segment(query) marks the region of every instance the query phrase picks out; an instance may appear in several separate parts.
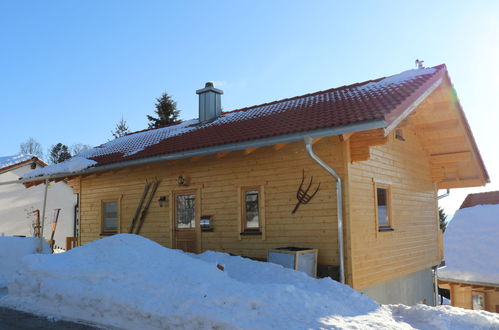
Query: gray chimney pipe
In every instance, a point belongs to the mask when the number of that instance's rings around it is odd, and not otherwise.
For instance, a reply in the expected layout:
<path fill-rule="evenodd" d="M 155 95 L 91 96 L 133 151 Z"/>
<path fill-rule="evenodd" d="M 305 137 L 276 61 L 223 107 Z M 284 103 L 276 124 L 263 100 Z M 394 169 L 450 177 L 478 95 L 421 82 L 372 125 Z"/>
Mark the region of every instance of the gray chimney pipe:
<path fill-rule="evenodd" d="M 215 88 L 213 82 L 208 82 L 205 84 L 205 88 L 197 90 L 195 94 L 199 94 L 199 122 L 201 123 L 213 120 L 221 115 L 221 96 L 224 92 L 222 90 Z"/>

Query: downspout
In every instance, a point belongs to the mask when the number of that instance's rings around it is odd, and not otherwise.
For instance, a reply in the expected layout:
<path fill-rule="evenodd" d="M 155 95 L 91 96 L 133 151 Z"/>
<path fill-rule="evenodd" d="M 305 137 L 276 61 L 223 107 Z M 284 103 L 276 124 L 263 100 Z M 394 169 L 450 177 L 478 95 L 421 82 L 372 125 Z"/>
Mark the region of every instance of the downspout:
<path fill-rule="evenodd" d="M 434 296 L 435 302 L 435 306 L 437 306 L 439 305 L 439 301 L 438 296 L 439 298 L 438 283 L 438 265 L 432 267 L 433 271 L 434 279 L 434 290 L 435 294 Z M 447 189 L 445 193 L 441 195 L 437 196 L 437 200 L 447 197 L 450 195 L 450 189 Z"/>
<path fill-rule="evenodd" d="M 344 263 L 343 236 L 343 221 L 342 198 L 342 188 L 341 179 L 338 174 L 321 159 L 313 152 L 312 145 L 312 138 L 308 136 L 304 136 L 304 141 L 306 146 L 306 150 L 309 156 L 314 160 L 330 174 L 335 178 L 336 182 L 337 209 L 338 237 L 339 264 L 339 279 L 341 283 L 345 284 Z"/>
<path fill-rule="evenodd" d="M 40 238 L 39 253 L 43 253 L 44 228 L 45 216 L 46 210 L 47 194 L 48 190 L 48 186 L 49 182 L 48 179 L 45 179 L 45 183 L 44 196 L 42 210 L 42 223 L 40 231 Z"/>

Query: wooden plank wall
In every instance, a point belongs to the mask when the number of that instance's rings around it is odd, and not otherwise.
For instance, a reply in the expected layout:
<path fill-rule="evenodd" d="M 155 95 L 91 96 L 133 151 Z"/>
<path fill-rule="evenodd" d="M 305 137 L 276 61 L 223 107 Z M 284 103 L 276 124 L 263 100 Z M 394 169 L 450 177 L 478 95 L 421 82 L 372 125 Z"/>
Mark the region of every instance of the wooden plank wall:
<path fill-rule="evenodd" d="M 217 250 L 257 258 L 266 258 L 267 249 L 286 246 L 306 247 L 319 249 L 318 263 L 326 265 L 338 265 L 335 182 L 333 178 L 307 155 L 303 142 L 229 153 L 125 169 L 86 177 L 81 180 L 81 244 L 100 238 L 101 200 L 120 199 L 120 232 L 127 232 L 136 207 L 141 195 L 146 179 L 158 178 L 162 181 L 154 198 L 141 234 L 169 248 L 172 244 L 171 229 L 171 202 L 161 209 L 157 201 L 160 195 L 172 198 L 172 191 L 186 189 L 200 189 L 201 215 L 213 215 L 214 232 L 201 232 L 201 250 Z M 263 185 L 265 193 L 265 213 L 266 221 L 264 237 L 239 236 L 238 213 L 238 187 Z M 338 137 L 319 140 L 314 146 L 315 152 L 342 175 L 344 167 L 342 147 Z M 302 173 L 305 168 L 306 182 L 313 175 L 315 184 L 321 182 L 320 191 L 309 204 L 301 206 L 293 216 L 291 212 L 296 203 L 296 193 Z M 179 187 L 176 180 L 179 175 L 186 177 L 189 183 L 189 187 Z"/>
<path fill-rule="evenodd" d="M 351 236 L 349 244 L 350 267 L 352 286 L 358 290 L 377 283 L 412 273 L 438 264 L 438 242 L 437 237 L 438 229 L 437 210 L 435 200 L 436 191 L 432 182 L 428 158 L 424 152 L 415 133 L 409 128 L 404 128 L 405 141 L 396 140 L 392 132 L 386 145 L 370 147 L 370 159 L 366 161 L 354 162 L 348 165 L 349 198 L 350 204 L 348 229 Z M 393 232 L 378 232 L 375 216 L 375 207 L 374 181 L 390 185 L 392 196 Z"/>
<path fill-rule="evenodd" d="M 445 281 L 439 280 L 439 287 L 441 288 L 450 290 L 451 300 L 451 305 L 457 307 L 469 309 L 473 309 L 472 298 L 472 294 L 481 294 L 484 296 L 485 310 L 491 312 L 499 313 L 499 287 L 495 287 L 482 285 L 475 285 L 464 283 Z"/>

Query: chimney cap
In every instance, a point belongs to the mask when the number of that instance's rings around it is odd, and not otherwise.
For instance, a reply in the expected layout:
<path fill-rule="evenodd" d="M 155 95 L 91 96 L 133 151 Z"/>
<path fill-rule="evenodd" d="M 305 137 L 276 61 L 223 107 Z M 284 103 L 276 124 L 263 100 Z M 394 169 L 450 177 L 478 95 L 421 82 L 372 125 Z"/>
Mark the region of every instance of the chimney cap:
<path fill-rule="evenodd" d="M 219 94 L 223 94 L 223 91 L 214 87 L 214 83 L 212 82 L 206 82 L 205 84 L 205 88 L 204 88 L 197 90 L 196 89 L 196 94 L 201 94 L 207 92 L 213 92 Z"/>

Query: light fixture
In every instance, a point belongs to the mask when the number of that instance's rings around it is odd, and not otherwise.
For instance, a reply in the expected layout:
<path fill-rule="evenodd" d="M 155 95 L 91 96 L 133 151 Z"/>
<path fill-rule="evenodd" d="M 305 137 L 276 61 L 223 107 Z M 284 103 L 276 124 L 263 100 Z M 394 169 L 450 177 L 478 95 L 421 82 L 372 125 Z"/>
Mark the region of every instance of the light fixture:
<path fill-rule="evenodd" d="M 401 141 L 405 141 L 405 139 L 403 135 L 403 130 L 401 129 L 396 129 L 395 134 L 395 138 Z"/>
<path fill-rule="evenodd" d="M 160 196 L 158 200 L 160 208 L 161 206 L 162 208 L 165 204 L 167 200 L 166 196 Z"/>
<path fill-rule="evenodd" d="M 186 180 L 183 176 L 179 176 L 177 180 L 179 186 L 180 185 L 188 185 L 186 184 Z"/>

